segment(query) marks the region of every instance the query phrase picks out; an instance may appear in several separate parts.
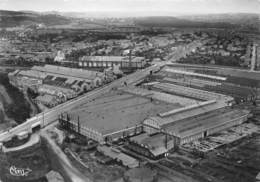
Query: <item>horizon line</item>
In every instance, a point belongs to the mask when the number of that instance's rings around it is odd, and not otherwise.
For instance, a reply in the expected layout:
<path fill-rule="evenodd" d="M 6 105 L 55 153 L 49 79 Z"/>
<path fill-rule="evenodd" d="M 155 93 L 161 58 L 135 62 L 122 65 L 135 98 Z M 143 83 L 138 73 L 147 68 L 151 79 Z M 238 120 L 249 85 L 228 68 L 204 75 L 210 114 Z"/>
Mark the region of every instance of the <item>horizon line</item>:
<path fill-rule="evenodd" d="M 129 13 L 129 15 L 126 15 L 122 16 L 125 17 L 138 17 L 157 16 L 167 16 L 171 17 L 176 16 L 195 15 L 212 15 L 231 14 L 253 14 L 260 15 L 260 12 L 245 12 L 241 11 L 237 12 L 214 12 L 210 13 L 210 12 L 203 13 L 198 13 L 184 12 L 184 13 L 164 11 L 136 11 L 128 12 L 117 10 L 96 11 L 92 10 L 84 11 L 69 11 L 51 10 L 43 10 L 45 11 L 39 10 L 22 10 L 4 9 L 0 9 L 0 11 L 6 11 L 23 12 L 27 12 L 46 13 L 56 12 L 59 13 L 85 13 L 83 14 L 92 13 L 98 15 L 100 12 L 100 14 L 105 13 L 112 13 L 110 14 L 122 13 L 126 14 Z M 130 15 L 131 14 L 137 13 L 138 12 L 142 12 L 146 14 L 147 15 Z M 151 14 L 153 13 L 160 13 L 158 14 Z"/>

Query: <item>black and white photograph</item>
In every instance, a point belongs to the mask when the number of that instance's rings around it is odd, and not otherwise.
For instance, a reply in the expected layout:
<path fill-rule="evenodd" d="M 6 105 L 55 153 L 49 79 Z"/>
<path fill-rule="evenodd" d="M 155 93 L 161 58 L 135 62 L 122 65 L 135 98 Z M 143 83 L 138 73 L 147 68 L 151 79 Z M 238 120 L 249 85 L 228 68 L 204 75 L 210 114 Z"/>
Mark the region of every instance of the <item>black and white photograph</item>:
<path fill-rule="evenodd" d="M 260 182 L 260 0 L 0 0 L 0 182 Z"/>

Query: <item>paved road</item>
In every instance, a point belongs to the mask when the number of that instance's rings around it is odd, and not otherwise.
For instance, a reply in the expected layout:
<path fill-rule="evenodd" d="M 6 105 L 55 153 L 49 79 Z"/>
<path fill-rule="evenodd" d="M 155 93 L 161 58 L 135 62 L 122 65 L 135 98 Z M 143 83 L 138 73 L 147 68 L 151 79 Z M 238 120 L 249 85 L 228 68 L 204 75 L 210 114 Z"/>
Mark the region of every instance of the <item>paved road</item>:
<path fill-rule="evenodd" d="M 47 131 L 41 132 L 41 135 L 44 140 L 46 140 L 48 149 L 50 154 L 53 155 L 52 158 L 58 161 L 52 162 L 53 166 L 54 164 L 55 163 L 56 170 L 61 174 L 65 180 L 65 181 L 72 182 L 91 182 L 91 180 L 89 179 L 80 172 L 75 168 L 68 158 L 63 152 L 49 136 L 46 132 Z"/>
<path fill-rule="evenodd" d="M 0 142 L 5 140 L 22 131 L 30 131 L 34 127 L 38 125 L 42 128 L 57 120 L 59 115 L 62 113 L 70 111 L 71 109 L 75 107 L 83 104 L 99 96 L 115 87 L 122 86 L 125 82 L 129 85 L 134 84 L 138 82 L 150 74 L 150 71 L 157 71 L 160 67 L 175 61 L 184 56 L 188 53 L 192 51 L 196 47 L 203 45 L 196 43 L 192 43 L 185 46 L 185 49 L 181 48 L 177 48 L 177 51 L 171 55 L 171 60 L 159 63 L 158 63 L 147 68 L 142 70 L 139 70 L 131 74 L 126 76 L 100 88 L 96 89 L 74 99 L 57 106 L 39 114 L 29 119 L 25 122 L 5 132 L 0 134 Z M 180 49 L 183 51 L 178 51 Z"/>

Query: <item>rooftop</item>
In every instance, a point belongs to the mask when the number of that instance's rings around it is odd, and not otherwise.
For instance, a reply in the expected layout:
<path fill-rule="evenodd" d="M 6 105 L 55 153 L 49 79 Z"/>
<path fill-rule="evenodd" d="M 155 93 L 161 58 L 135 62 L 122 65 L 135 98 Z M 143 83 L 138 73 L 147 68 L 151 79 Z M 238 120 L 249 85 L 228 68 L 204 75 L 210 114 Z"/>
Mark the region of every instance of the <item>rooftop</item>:
<path fill-rule="evenodd" d="M 167 72 L 171 72 L 172 73 L 186 75 L 200 77 L 211 79 L 225 81 L 226 79 L 226 77 L 214 76 L 215 75 L 202 74 L 194 72 L 189 71 L 185 71 L 177 69 L 175 69 L 168 67 L 167 69 L 167 66 L 164 70 Z"/>
<path fill-rule="evenodd" d="M 187 97 L 190 97 L 198 99 L 205 100 L 203 101 L 215 99 L 216 100 L 222 100 L 228 102 L 233 101 L 233 99 L 232 97 L 221 94 L 216 93 L 203 90 L 197 89 L 192 88 L 179 85 L 172 84 L 168 83 L 159 83 L 153 85 L 153 88 L 163 90 L 161 91 L 173 93 Z"/>
<path fill-rule="evenodd" d="M 37 96 L 35 100 L 42 101 L 40 102 L 50 103 L 56 101 L 55 97 L 47 94 L 43 94 L 45 95 L 41 95 Z"/>
<path fill-rule="evenodd" d="M 37 71 L 35 70 L 22 70 L 18 72 L 18 75 L 26 76 L 28 77 L 32 77 L 40 79 L 44 79 L 47 75 L 46 73 Z"/>
<path fill-rule="evenodd" d="M 131 87 L 127 86 L 129 87 L 124 87 L 120 90 L 122 90 L 125 92 L 136 95 L 143 96 L 148 98 L 152 98 L 155 100 L 163 101 L 164 102 L 169 103 L 178 104 L 181 106 L 187 106 L 199 103 L 201 103 L 200 101 L 193 99 L 176 95 L 170 94 L 165 93 L 157 91 L 144 89 L 145 88 L 133 87 L 135 86 Z"/>
<path fill-rule="evenodd" d="M 99 72 L 86 70 L 80 69 L 71 68 L 58 66 L 48 65 L 43 66 L 45 67 L 37 66 L 33 66 L 32 69 L 34 71 L 36 71 L 48 73 L 61 75 L 73 77 L 85 79 L 90 80 L 94 79 L 98 76 L 103 76 L 103 73 Z"/>
<path fill-rule="evenodd" d="M 110 62 L 120 62 L 129 61 L 129 57 L 117 56 L 83 56 L 83 57 L 79 59 L 82 61 L 102 61 L 107 62 L 105 61 Z M 144 58 L 142 57 L 134 57 L 133 55 L 131 62 L 140 62 L 144 60 Z"/>
<path fill-rule="evenodd" d="M 157 156 L 164 153 L 168 151 L 169 150 L 165 147 L 166 137 L 165 135 L 161 133 L 154 135 L 150 136 L 146 133 L 139 135 L 130 138 L 130 140 L 135 142 L 141 145 L 143 145 L 149 149 L 155 156 Z"/>
<path fill-rule="evenodd" d="M 230 121 L 236 118 L 238 118 L 248 114 L 250 112 L 243 110 L 239 110 L 221 109 L 223 110 L 218 110 L 199 116 L 193 117 L 188 119 L 182 120 L 177 121 L 163 127 L 163 128 L 180 136 L 181 138 L 192 135 L 192 134 L 196 134 L 203 131 L 207 129 L 213 128 L 219 125 L 221 125 Z"/>
<path fill-rule="evenodd" d="M 73 90 L 62 87 L 60 87 L 52 85 L 43 84 L 39 86 L 39 91 L 43 91 L 42 92 L 46 91 L 50 90 L 49 91 L 53 92 L 55 91 L 69 94 L 73 94 Z"/>
<path fill-rule="evenodd" d="M 138 96 L 120 91 L 112 91 L 105 94 L 101 97 L 72 109 L 71 114 L 72 116 L 79 117 L 82 125 L 86 127 L 92 128 L 102 133 L 103 135 L 115 132 L 126 128 L 133 127 L 140 124 L 146 118 L 150 116 L 155 116 L 158 112 L 163 112 L 181 107 L 177 104 L 168 103 L 161 101 L 156 100 L 152 101 L 148 98 Z"/>
<path fill-rule="evenodd" d="M 159 126 L 163 126 L 177 121 L 189 118 L 194 117 L 198 115 L 204 114 L 209 112 L 212 111 L 222 108 L 226 107 L 226 103 L 220 102 L 216 102 L 209 105 L 200 107 L 193 108 L 191 111 L 190 109 L 181 111 L 173 114 L 165 116 L 167 117 L 154 116 L 149 118 L 149 119 L 153 120 L 159 124 Z"/>

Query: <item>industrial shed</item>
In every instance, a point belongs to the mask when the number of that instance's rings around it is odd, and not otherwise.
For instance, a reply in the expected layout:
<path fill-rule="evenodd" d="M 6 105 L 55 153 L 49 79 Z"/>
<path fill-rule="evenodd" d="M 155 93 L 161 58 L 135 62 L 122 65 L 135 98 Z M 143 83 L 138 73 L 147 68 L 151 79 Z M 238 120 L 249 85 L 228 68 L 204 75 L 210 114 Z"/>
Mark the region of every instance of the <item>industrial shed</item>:
<path fill-rule="evenodd" d="M 189 115 L 189 112 L 193 113 L 191 111 L 177 114 L 179 116 L 177 119 L 176 115 L 165 117 L 151 117 L 147 119 L 143 122 L 144 129 L 147 133 L 152 134 L 158 132 L 162 132 L 174 137 L 178 139 L 174 145 L 177 145 L 187 143 L 197 139 L 207 137 L 207 136 L 228 128 L 233 126 L 238 125 L 246 121 L 250 116 L 250 112 L 246 110 L 233 109 L 227 108 L 223 108 L 203 113 L 198 113 L 195 115 Z"/>
<path fill-rule="evenodd" d="M 60 76 L 68 79 L 71 78 L 76 78 L 85 80 L 90 81 L 93 83 L 94 87 L 96 87 L 102 85 L 105 78 L 105 77 L 104 73 L 93 71 L 86 70 L 80 69 L 71 68 L 58 66 L 50 65 L 45 65 L 44 67 L 38 66 L 33 66 L 31 69 L 32 71 L 40 73 L 46 73 L 44 74 L 49 75 Z"/>
<path fill-rule="evenodd" d="M 169 110 L 175 109 L 180 107 L 180 105 L 157 100 L 155 101 L 143 96 L 132 94 L 119 90 L 115 91 L 112 91 L 103 95 L 103 96 L 82 105 L 71 110 L 69 115 L 65 114 L 61 115 L 60 122 L 63 126 L 73 130 L 98 142 L 103 143 L 119 139 L 127 136 L 131 136 L 142 132 L 142 123 L 146 118 L 150 116 L 155 116 L 159 112 L 165 112 Z"/>
<path fill-rule="evenodd" d="M 186 107 L 174 109 L 170 111 L 164 112 L 159 113 L 158 115 L 146 118 L 143 122 L 144 131 L 148 133 L 155 133 L 162 128 L 162 127 L 175 122 L 189 118 L 198 116 L 203 115 L 216 110 L 221 109 L 226 107 L 226 104 L 222 102 L 218 102 L 215 100 L 211 100 L 213 101 L 204 101 L 206 102 L 187 106 Z"/>
<path fill-rule="evenodd" d="M 120 68 L 144 68 L 146 62 L 144 58 L 145 57 L 136 57 L 134 56 L 130 58 L 131 57 L 115 56 L 82 56 L 79 61 L 79 65 L 80 67 L 97 68 L 105 68 L 112 67 L 116 65 L 119 65 Z"/>
<path fill-rule="evenodd" d="M 169 136 L 162 133 L 160 133 L 150 136 L 146 133 L 144 133 L 130 138 L 128 143 L 127 147 L 132 150 L 147 157 L 154 159 L 156 159 L 160 157 L 165 155 L 168 151 L 174 148 L 174 143 L 176 143 L 172 140 L 175 138 Z"/>

